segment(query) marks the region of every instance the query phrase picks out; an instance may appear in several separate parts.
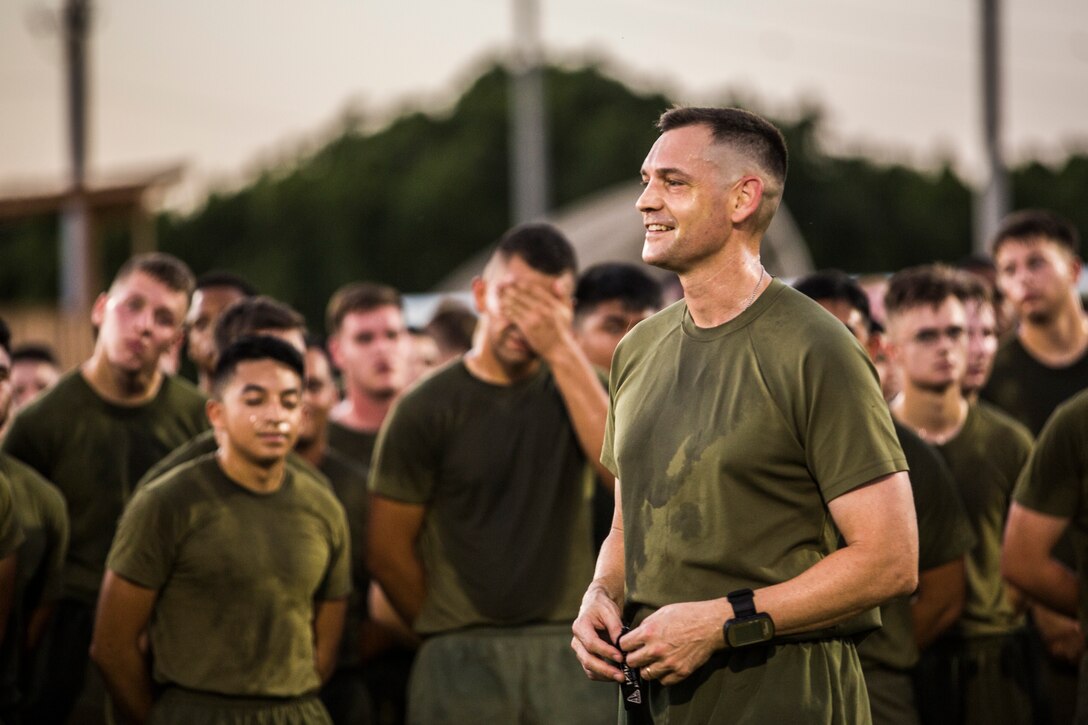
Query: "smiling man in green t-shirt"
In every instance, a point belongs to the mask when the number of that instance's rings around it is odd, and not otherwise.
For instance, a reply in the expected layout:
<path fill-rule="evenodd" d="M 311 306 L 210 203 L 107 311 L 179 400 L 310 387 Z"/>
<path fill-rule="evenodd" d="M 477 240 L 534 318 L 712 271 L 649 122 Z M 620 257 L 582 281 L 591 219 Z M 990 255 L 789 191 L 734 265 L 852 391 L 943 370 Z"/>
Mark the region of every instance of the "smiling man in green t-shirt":
<path fill-rule="evenodd" d="M 643 260 L 678 273 L 686 297 L 633 329 L 616 350 L 610 382 L 611 402 L 602 460 L 617 476 L 615 519 L 574 627 L 573 646 L 589 678 L 622 682 L 621 660 L 649 680 L 647 717 L 669 723 L 797 722 L 868 723 L 869 706 L 852 634 L 879 624 L 873 606 L 914 589 L 917 578 L 917 532 L 906 465 L 870 361 L 848 331 L 814 302 L 768 276 L 759 259 L 761 241 L 783 195 L 787 152 L 780 132 L 762 118 L 741 110 L 682 108 L 666 112 L 658 123 L 662 133 L 642 165 L 644 190 L 637 202 L 646 231 Z M 620 638 L 624 619 L 634 628 Z"/>

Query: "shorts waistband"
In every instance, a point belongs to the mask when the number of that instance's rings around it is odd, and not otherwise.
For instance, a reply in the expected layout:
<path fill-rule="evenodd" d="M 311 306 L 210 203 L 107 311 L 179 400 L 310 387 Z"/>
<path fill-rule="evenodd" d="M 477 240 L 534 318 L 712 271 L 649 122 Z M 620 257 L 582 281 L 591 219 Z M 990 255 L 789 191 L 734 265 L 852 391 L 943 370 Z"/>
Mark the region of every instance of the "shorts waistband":
<path fill-rule="evenodd" d="M 303 703 L 317 699 L 316 693 L 286 696 L 235 694 L 220 693 L 189 688 L 174 684 L 166 684 L 161 691 L 161 696 L 173 695 L 194 702 L 210 704 L 220 707 L 241 707 L 245 708 L 262 707 L 278 707 Z"/>

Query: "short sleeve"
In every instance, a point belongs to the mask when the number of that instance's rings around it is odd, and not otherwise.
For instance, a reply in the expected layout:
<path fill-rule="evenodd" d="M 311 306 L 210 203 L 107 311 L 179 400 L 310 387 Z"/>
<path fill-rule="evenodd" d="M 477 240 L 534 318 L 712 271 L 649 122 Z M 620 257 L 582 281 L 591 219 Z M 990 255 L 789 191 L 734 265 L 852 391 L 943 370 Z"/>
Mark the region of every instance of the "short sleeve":
<path fill-rule="evenodd" d="M 428 502 L 434 494 L 436 465 L 435 460 L 434 441 L 437 433 L 436 422 L 431 420 L 418 397 L 411 394 L 394 407 L 379 433 L 369 479 L 369 488 L 371 492 L 384 497 L 406 503 L 421 504 Z"/>
<path fill-rule="evenodd" d="M 1088 397 L 1081 396 L 1070 403 L 1060 407 L 1044 427 L 1018 479 L 1012 498 L 1021 505 L 1044 514 L 1061 517 L 1075 517 L 1083 504 L 1083 489 L 1088 480 L 1085 449 L 1087 445 L 1085 437 L 1088 427 L 1083 421 L 1088 403 Z"/>
<path fill-rule="evenodd" d="M 316 600 L 332 600 L 347 598 L 352 593 L 350 536 L 344 507 L 336 502 L 330 528 L 330 558 L 325 578 L 315 595 Z"/>
<path fill-rule="evenodd" d="M 919 545 L 919 569 L 923 571 L 943 565 L 963 556 L 974 547 L 977 540 L 953 476 L 938 452 L 920 439 L 906 439 L 907 433 L 901 433 L 901 442 L 910 467 L 910 477 L 917 516 Z"/>
<path fill-rule="evenodd" d="M 55 487 L 43 479 L 41 483 L 46 492 L 43 496 L 43 518 L 47 536 L 48 547 L 44 563 L 44 575 L 42 593 L 42 601 L 55 601 L 61 598 L 63 591 L 63 576 L 64 564 L 67 553 L 70 531 L 69 519 L 63 497 Z"/>
<path fill-rule="evenodd" d="M 176 538 L 177 525 L 168 511 L 161 487 L 152 486 L 141 490 L 134 496 L 122 515 L 106 564 L 107 569 L 142 587 L 158 590 L 166 583 L 177 553 Z"/>

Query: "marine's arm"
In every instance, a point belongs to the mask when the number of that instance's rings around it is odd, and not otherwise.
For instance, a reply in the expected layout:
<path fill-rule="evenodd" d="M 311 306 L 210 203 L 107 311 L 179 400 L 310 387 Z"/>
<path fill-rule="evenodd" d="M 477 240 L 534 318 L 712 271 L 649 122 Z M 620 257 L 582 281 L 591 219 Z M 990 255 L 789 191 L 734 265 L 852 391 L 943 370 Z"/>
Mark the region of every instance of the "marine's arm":
<path fill-rule="evenodd" d="M 340 642 L 348 603 L 347 598 L 316 601 L 313 626 L 314 634 L 314 646 L 315 668 L 322 683 L 326 683 L 335 670 Z"/>
<path fill-rule="evenodd" d="M 622 653 L 614 645 L 618 640 L 622 626 L 620 607 L 624 593 L 624 546 L 620 483 L 617 479 L 615 486 L 615 505 L 611 531 L 603 543 L 599 554 L 593 579 L 583 598 L 579 614 L 573 625 L 572 646 L 586 674 L 590 679 L 623 682 L 623 676 L 618 667 L 608 661 L 619 663 L 624 659 Z M 608 641 L 602 639 L 598 632 L 607 632 Z"/>
<path fill-rule="evenodd" d="M 1013 501 L 1008 517 L 1002 551 L 1002 574 L 1014 585 L 1049 607 L 1070 616 L 1076 616 L 1078 599 L 1076 575 L 1051 555 L 1053 548 L 1069 524 L 1070 518 L 1047 515 Z"/>
<path fill-rule="evenodd" d="M 910 482 L 905 472 L 889 474 L 833 499 L 828 505 L 834 522 L 847 544 L 792 579 L 755 590 L 754 603 L 757 611 L 769 613 L 779 634 L 786 635 L 824 628 L 863 612 L 891 598 L 912 592 L 917 584 L 917 531 Z M 705 662 L 714 651 L 725 646 L 721 625 L 733 616 L 732 607 L 724 598 L 668 605 L 653 613 L 622 640 L 628 663 L 668 685 L 680 682 Z"/>
<path fill-rule="evenodd" d="M 915 596 L 911 603 L 911 614 L 915 643 L 920 650 L 925 649 L 942 633 L 955 623 L 962 611 L 966 595 L 965 566 L 963 556 L 949 562 L 919 572 L 919 585 Z"/>
<path fill-rule="evenodd" d="M 424 570 L 416 549 L 416 543 L 426 510 L 424 505 L 405 503 L 376 494 L 371 496 L 368 530 L 367 561 L 371 574 L 379 583 L 399 615 L 408 623 L 414 622 L 422 608 L 426 591 Z"/>
<path fill-rule="evenodd" d="M 91 658 L 99 668 L 115 706 L 129 722 L 140 723 L 145 722 L 153 705 L 152 686 L 148 659 L 139 646 L 139 637 L 149 622 L 158 592 L 128 581 L 111 570 L 107 570 L 103 582 L 97 608 L 94 630 L 90 651 Z"/>
<path fill-rule="evenodd" d="M 569 301 L 564 301 L 553 291 L 538 284 L 524 283 L 513 283 L 503 287 L 501 291 L 504 312 L 521 330 L 532 347 L 549 365 L 572 422 L 580 447 L 600 477 L 603 485 L 611 492 L 615 476 L 600 463 L 608 404 L 608 396 L 596 372 L 575 339 L 571 325 L 572 311 Z"/>

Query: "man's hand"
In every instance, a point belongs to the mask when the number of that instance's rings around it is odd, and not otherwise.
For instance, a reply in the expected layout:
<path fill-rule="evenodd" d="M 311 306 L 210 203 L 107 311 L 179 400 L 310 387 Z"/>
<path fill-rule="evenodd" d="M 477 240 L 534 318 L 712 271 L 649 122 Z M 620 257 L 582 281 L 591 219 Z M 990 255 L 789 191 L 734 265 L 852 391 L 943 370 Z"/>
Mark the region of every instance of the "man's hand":
<path fill-rule="evenodd" d="M 1076 620 L 1037 604 L 1031 607 L 1033 621 L 1038 630 L 1048 652 L 1051 657 L 1070 664 L 1078 664 L 1085 648 L 1084 637 L 1080 625 Z"/>
<path fill-rule="evenodd" d="M 498 292 L 503 315 L 517 326 L 533 350 L 547 361 L 551 353 L 566 342 L 573 344 L 572 321 L 573 313 L 571 300 L 558 289 L 558 281 L 550 288 L 538 283 L 514 281 L 501 283 Z"/>
<path fill-rule="evenodd" d="M 666 605 L 646 618 L 641 625 L 624 636 L 620 644 L 626 656 L 628 666 L 640 668 L 642 678 L 659 680 L 663 685 L 672 685 L 681 682 L 709 659 L 713 652 L 725 646 L 722 627 L 726 620 L 732 617 L 732 609 L 726 599 Z"/>
<path fill-rule="evenodd" d="M 574 636 L 571 644 L 588 678 L 592 680 L 624 682 L 624 675 L 617 665 L 623 662 L 623 655 L 613 643 L 617 642 L 622 630 L 621 614 L 618 604 L 609 596 L 604 587 L 597 583 L 592 583 L 584 596 L 579 614 L 572 627 Z"/>

